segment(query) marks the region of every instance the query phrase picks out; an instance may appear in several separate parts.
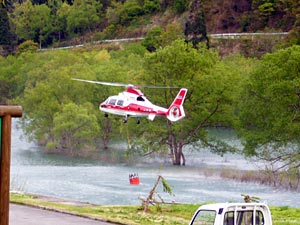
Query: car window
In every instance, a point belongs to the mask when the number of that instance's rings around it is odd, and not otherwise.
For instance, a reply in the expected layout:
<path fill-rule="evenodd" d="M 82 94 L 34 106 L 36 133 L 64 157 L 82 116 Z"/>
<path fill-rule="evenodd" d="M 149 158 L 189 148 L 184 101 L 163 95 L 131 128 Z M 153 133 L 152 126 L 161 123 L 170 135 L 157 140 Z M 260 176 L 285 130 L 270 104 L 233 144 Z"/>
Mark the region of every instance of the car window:
<path fill-rule="evenodd" d="M 224 221 L 223 224 L 226 225 L 264 225 L 264 219 L 263 215 L 261 211 L 257 210 L 255 214 L 255 216 L 253 211 L 237 211 L 236 220 L 236 224 L 234 224 L 234 211 L 226 212 L 224 217 Z"/>
<path fill-rule="evenodd" d="M 193 225 L 214 225 L 214 224 L 216 213 L 215 211 L 204 210 L 200 210 L 194 218 L 192 224 Z"/>

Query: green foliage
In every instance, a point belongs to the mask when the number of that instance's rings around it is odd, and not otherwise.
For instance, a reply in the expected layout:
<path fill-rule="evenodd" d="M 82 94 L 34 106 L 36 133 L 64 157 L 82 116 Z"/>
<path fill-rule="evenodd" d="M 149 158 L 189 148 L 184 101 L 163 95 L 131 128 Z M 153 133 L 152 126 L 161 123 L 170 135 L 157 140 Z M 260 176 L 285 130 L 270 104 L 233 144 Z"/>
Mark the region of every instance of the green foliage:
<path fill-rule="evenodd" d="M 257 155 L 270 161 L 281 162 L 287 167 L 291 167 L 300 168 L 295 160 L 299 158 L 299 133 L 300 129 L 299 122 L 300 121 L 299 112 L 300 80 L 299 64 L 300 60 L 300 46 L 293 46 L 272 54 L 266 54 L 249 78 L 242 93 L 242 100 L 239 107 L 239 119 L 240 121 L 239 130 L 241 137 L 244 141 L 246 154 L 253 155 Z"/>
<path fill-rule="evenodd" d="M 160 45 L 160 38 L 163 31 L 164 30 L 160 27 L 154 27 L 148 32 L 142 44 L 151 52 L 156 50 Z"/>
<path fill-rule="evenodd" d="M 68 12 L 67 19 L 67 28 L 68 32 L 77 34 L 75 33 L 83 34 L 84 31 L 90 31 L 95 28 L 95 26 L 99 23 L 101 18 L 99 13 L 101 9 L 102 5 L 98 2 L 95 0 L 75 0 L 70 8 L 70 11 Z"/>
<path fill-rule="evenodd" d="M 171 44 L 174 41 L 178 39 L 183 39 L 184 37 L 183 31 L 182 30 L 180 26 L 176 24 L 168 24 L 164 32 L 162 32 L 161 37 L 161 46 L 164 47 Z"/>
<path fill-rule="evenodd" d="M 120 23 L 121 18 L 121 14 L 123 10 L 123 6 L 121 2 L 119 2 L 113 1 L 110 7 L 109 6 L 106 12 L 106 17 L 110 25 L 114 25 Z"/>
<path fill-rule="evenodd" d="M 186 144 L 193 144 L 198 145 L 200 141 L 202 145 L 210 146 L 205 128 L 213 126 L 229 126 L 233 125 L 233 113 L 235 109 L 234 102 L 238 93 L 237 85 L 241 79 L 240 75 L 235 73 L 231 68 L 222 63 L 215 52 L 207 49 L 202 44 L 198 49 L 194 49 L 191 44 L 184 43 L 184 40 L 175 40 L 171 45 L 158 49 L 155 53 L 147 54 L 145 60 L 145 64 L 146 74 L 145 78 L 147 83 L 163 86 L 171 86 L 184 87 L 188 88 L 188 95 L 184 105 L 186 116 L 184 120 L 173 124 L 163 123 L 167 127 L 163 128 L 161 123 L 155 122 L 143 132 L 143 136 L 156 130 L 152 135 L 152 139 L 157 140 L 161 145 L 165 144 L 170 147 L 171 155 L 174 150 L 174 157 L 180 156 L 174 164 L 180 164 L 180 159 L 182 156 L 182 147 Z M 178 92 L 173 89 L 152 96 L 158 104 L 168 107 Z"/>
<path fill-rule="evenodd" d="M 12 41 L 12 35 L 10 29 L 8 14 L 4 4 L 4 0 L 3 1 L 3 3 L 0 3 L 0 45 L 7 45 L 11 43 Z"/>
<path fill-rule="evenodd" d="M 15 31 L 18 36 L 20 39 L 31 40 L 35 40 L 35 32 L 32 28 L 30 23 L 28 23 L 28 21 L 32 21 L 31 16 L 33 15 L 34 11 L 33 5 L 32 5 L 31 1 L 27 0 L 22 4 L 16 3 L 15 5 L 15 9 L 11 15 L 12 21 L 15 27 Z"/>
<path fill-rule="evenodd" d="M 55 25 L 55 30 L 60 33 L 60 36 L 62 36 L 62 34 L 67 33 L 68 21 L 68 15 L 69 15 L 71 10 L 71 6 L 65 2 L 61 5 L 61 7 L 57 10 L 55 20 L 56 27 Z M 59 38 L 60 40 L 60 37 Z"/>
<path fill-rule="evenodd" d="M 15 31 L 19 38 L 25 40 L 33 40 L 40 43 L 40 47 L 43 41 L 47 39 L 51 31 L 51 26 L 52 22 L 51 19 L 50 10 L 46 4 L 34 5 L 28 0 L 21 4 L 15 4 L 15 9 L 11 16 L 13 24 L 16 28 Z"/>
<path fill-rule="evenodd" d="M 140 16 L 144 14 L 144 11 L 142 7 L 139 3 L 138 1 L 134 0 L 129 0 L 125 2 L 122 8 L 122 11 L 120 15 L 120 23 L 123 25 L 129 24 L 131 22 L 135 20 Z"/>
<path fill-rule="evenodd" d="M 258 9 L 260 14 L 263 16 L 267 17 L 271 15 L 275 10 L 274 7 L 274 3 L 268 2 L 266 3 L 265 3 L 261 5 L 259 5 Z"/>
<path fill-rule="evenodd" d="M 145 38 L 142 43 L 147 49 L 148 51 L 152 52 L 159 48 L 160 47 L 164 47 L 170 44 L 174 41 L 178 39 L 183 39 L 184 37 L 183 31 L 182 31 L 181 27 L 175 24 L 168 24 L 165 30 L 158 26 L 151 29 L 147 34 Z"/>
<path fill-rule="evenodd" d="M 171 187 L 167 182 L 164 177 L 161 177 L 161 181 L 163 186 L 163 191 L 169 194 L 169 195 L 173 195 L 172 188 Z"/>
<path fill-rule="evenodd" d="M 94 111 L 92 115 L 93 110 L 93 106 L 89 103 L 79 106 L 71 102 L 64 105 L 59 112 L 55 113 L 53 120 L 53 130 L 54 138 L 59 145 L 60 146 L 54 146 L 63 149 L 68 149 L 71 155 L 75 155 L 76 148 L 79 149 L 86 144 L 91 144 L 94 139 L 96 138 L 99 131 L 99 127 L 97 122 L 97 118 Z"/>
<path fill-rule="evenodd" d="M 25 52 L 33 53 L 37 52 L 38 48 L 39 48 L 38 44 L 32 41 L 32 40 L 28 40 L 24 42 L 19 45 L 16 51 L 16 54 L 27 53 Z"/>
<path fill-rule="evenodd" d="M 174 0 L 174 7 L 178 13 L 183 13 L 185 10 L 186 12 L 186 10 L 188 6 L 188 1 L 184 0 Z"/>
<path fill-rule="evenodd" d="M 146 14 L 151 13 L 153 13 L 160 10 L 160 2 L 157 0 L 145 0 L 144 2 L 143 9 Z"/>

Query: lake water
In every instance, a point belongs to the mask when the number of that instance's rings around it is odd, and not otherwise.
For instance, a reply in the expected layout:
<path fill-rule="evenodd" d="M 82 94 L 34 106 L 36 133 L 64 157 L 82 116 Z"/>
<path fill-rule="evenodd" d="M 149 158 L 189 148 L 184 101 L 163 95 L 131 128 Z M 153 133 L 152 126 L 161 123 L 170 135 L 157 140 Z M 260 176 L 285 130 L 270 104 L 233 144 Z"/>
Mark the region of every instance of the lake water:
<path fill-rule="evenodd" d="M 223 158 L 207 152 L 191 152 L 186 155 L 187 163 L 186 167 L 175 167 L 163 162 L 157 163 L 157 161 L 152 159 L 145 159 L 133 165 L 121 164 L 111 164 L 104 162 L 94 160 L 80 159 L 75 159 L 51 155 L 43 154 L 42 149 L 33 143 L 27 142 L 22 136 L 22 131 L 17 129 L 14 125 L 12 133 L 11 187 L 12 190 L 52 196 L 104 205 L 140 205 L 139 197 L 146 197 L 156 181 L 158 175 L 162 175 L 172 188 L 174 195 L 170 195 L 163 193 L 163 189 L 160 185 L 157 190 L 165 201 L 174 201 L 180 203 L 200 203 L 208 201 L 222 202 L 235 201 L 242 201 L 241 193 L 245 193 L 253 196 L 261 197 L 261 201 L 271 205 L 300 207 L 300 193 L 278 190 L 265 186 L 252 183 L 244 183 L 226 180 L 215 177 L 204 177 L 202 171 L 206 168 L 224 168 L 228 167 L 240 169 L 252 169 L 259 165 L 250 161 L 246 161 L 240 156 L 225 155 Z M 129 185 L 129 173 L 138 173 L 140 180 L 140 185 Z M 13 125 L 15 123 L 17 119 L 13 119 Z"/>

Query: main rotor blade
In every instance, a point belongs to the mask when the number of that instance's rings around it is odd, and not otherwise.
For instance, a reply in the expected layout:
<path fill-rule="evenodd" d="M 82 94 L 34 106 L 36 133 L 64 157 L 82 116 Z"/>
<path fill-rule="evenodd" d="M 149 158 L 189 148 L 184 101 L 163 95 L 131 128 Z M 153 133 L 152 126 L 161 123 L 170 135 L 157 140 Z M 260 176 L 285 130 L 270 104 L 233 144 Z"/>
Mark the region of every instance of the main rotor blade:
<path fill-rule="evenodd" d="M 140 85 L 139 85 L 125 84 L 121 83 L 107 82 L 98 81 L 88 80 L 73 78 L 71 79 L 74 80 L 84 82 L 97 84 L 111 86 L 123 87 L 130 88 L 144 88 L 161 89 L 177 88 L 181 88 L 180 87 L 164 86 L 152 86 L 144 85 L 146 86 Z"/>
<path fill-rule="evenodd" d="M 127 84 L 118 83 L 108 82 L 102 82 L 98 81 L 86 80 L 82 79 L 72 78 L 72 80 L 74 80 L 84 82 L 97 84 L 111 86 L 127 87 L 129 85 Z"/>
<path fill-rule="evenodd" d="M 176 88 L 176 89 L 181 87 L 169 86 L 137 86 L 141 88 L 145 88 L 160 89 L 165 89 Z"/>

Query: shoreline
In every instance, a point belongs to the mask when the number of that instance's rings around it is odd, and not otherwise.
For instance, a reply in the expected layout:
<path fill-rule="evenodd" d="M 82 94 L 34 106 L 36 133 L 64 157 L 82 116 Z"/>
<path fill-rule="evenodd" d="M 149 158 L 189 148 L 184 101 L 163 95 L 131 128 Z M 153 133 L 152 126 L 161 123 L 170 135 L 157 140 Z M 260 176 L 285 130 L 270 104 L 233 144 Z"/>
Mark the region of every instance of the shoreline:
<path fill-rule="evenodd" d="M 142 206 L 103 206 L 57 198 L 49 196 L 11 193 L 11 204 L 19 204 L 31 207 L 35 207 L 44 210 L 49 210 L 57 212 L 81 217 L 96 220 L 115 224 L 132 225 L 142 224 L 153 225 L 163 224 L 168 225 L 176 224 L 181 225 L 188 224 L 195 211 L 200 205 L 209 203 L 208 202 L 204 202 L 196 204 L 177 204 L 154 206 L 150 206 L 150 212 L 146 213 L 143 210 Z M 294 208 L 286 206 L 269 206 L 272 214 L 272 220 L 274 225 L 296 225 L 300 224 L 299 212 L 300 208 Z"/>

